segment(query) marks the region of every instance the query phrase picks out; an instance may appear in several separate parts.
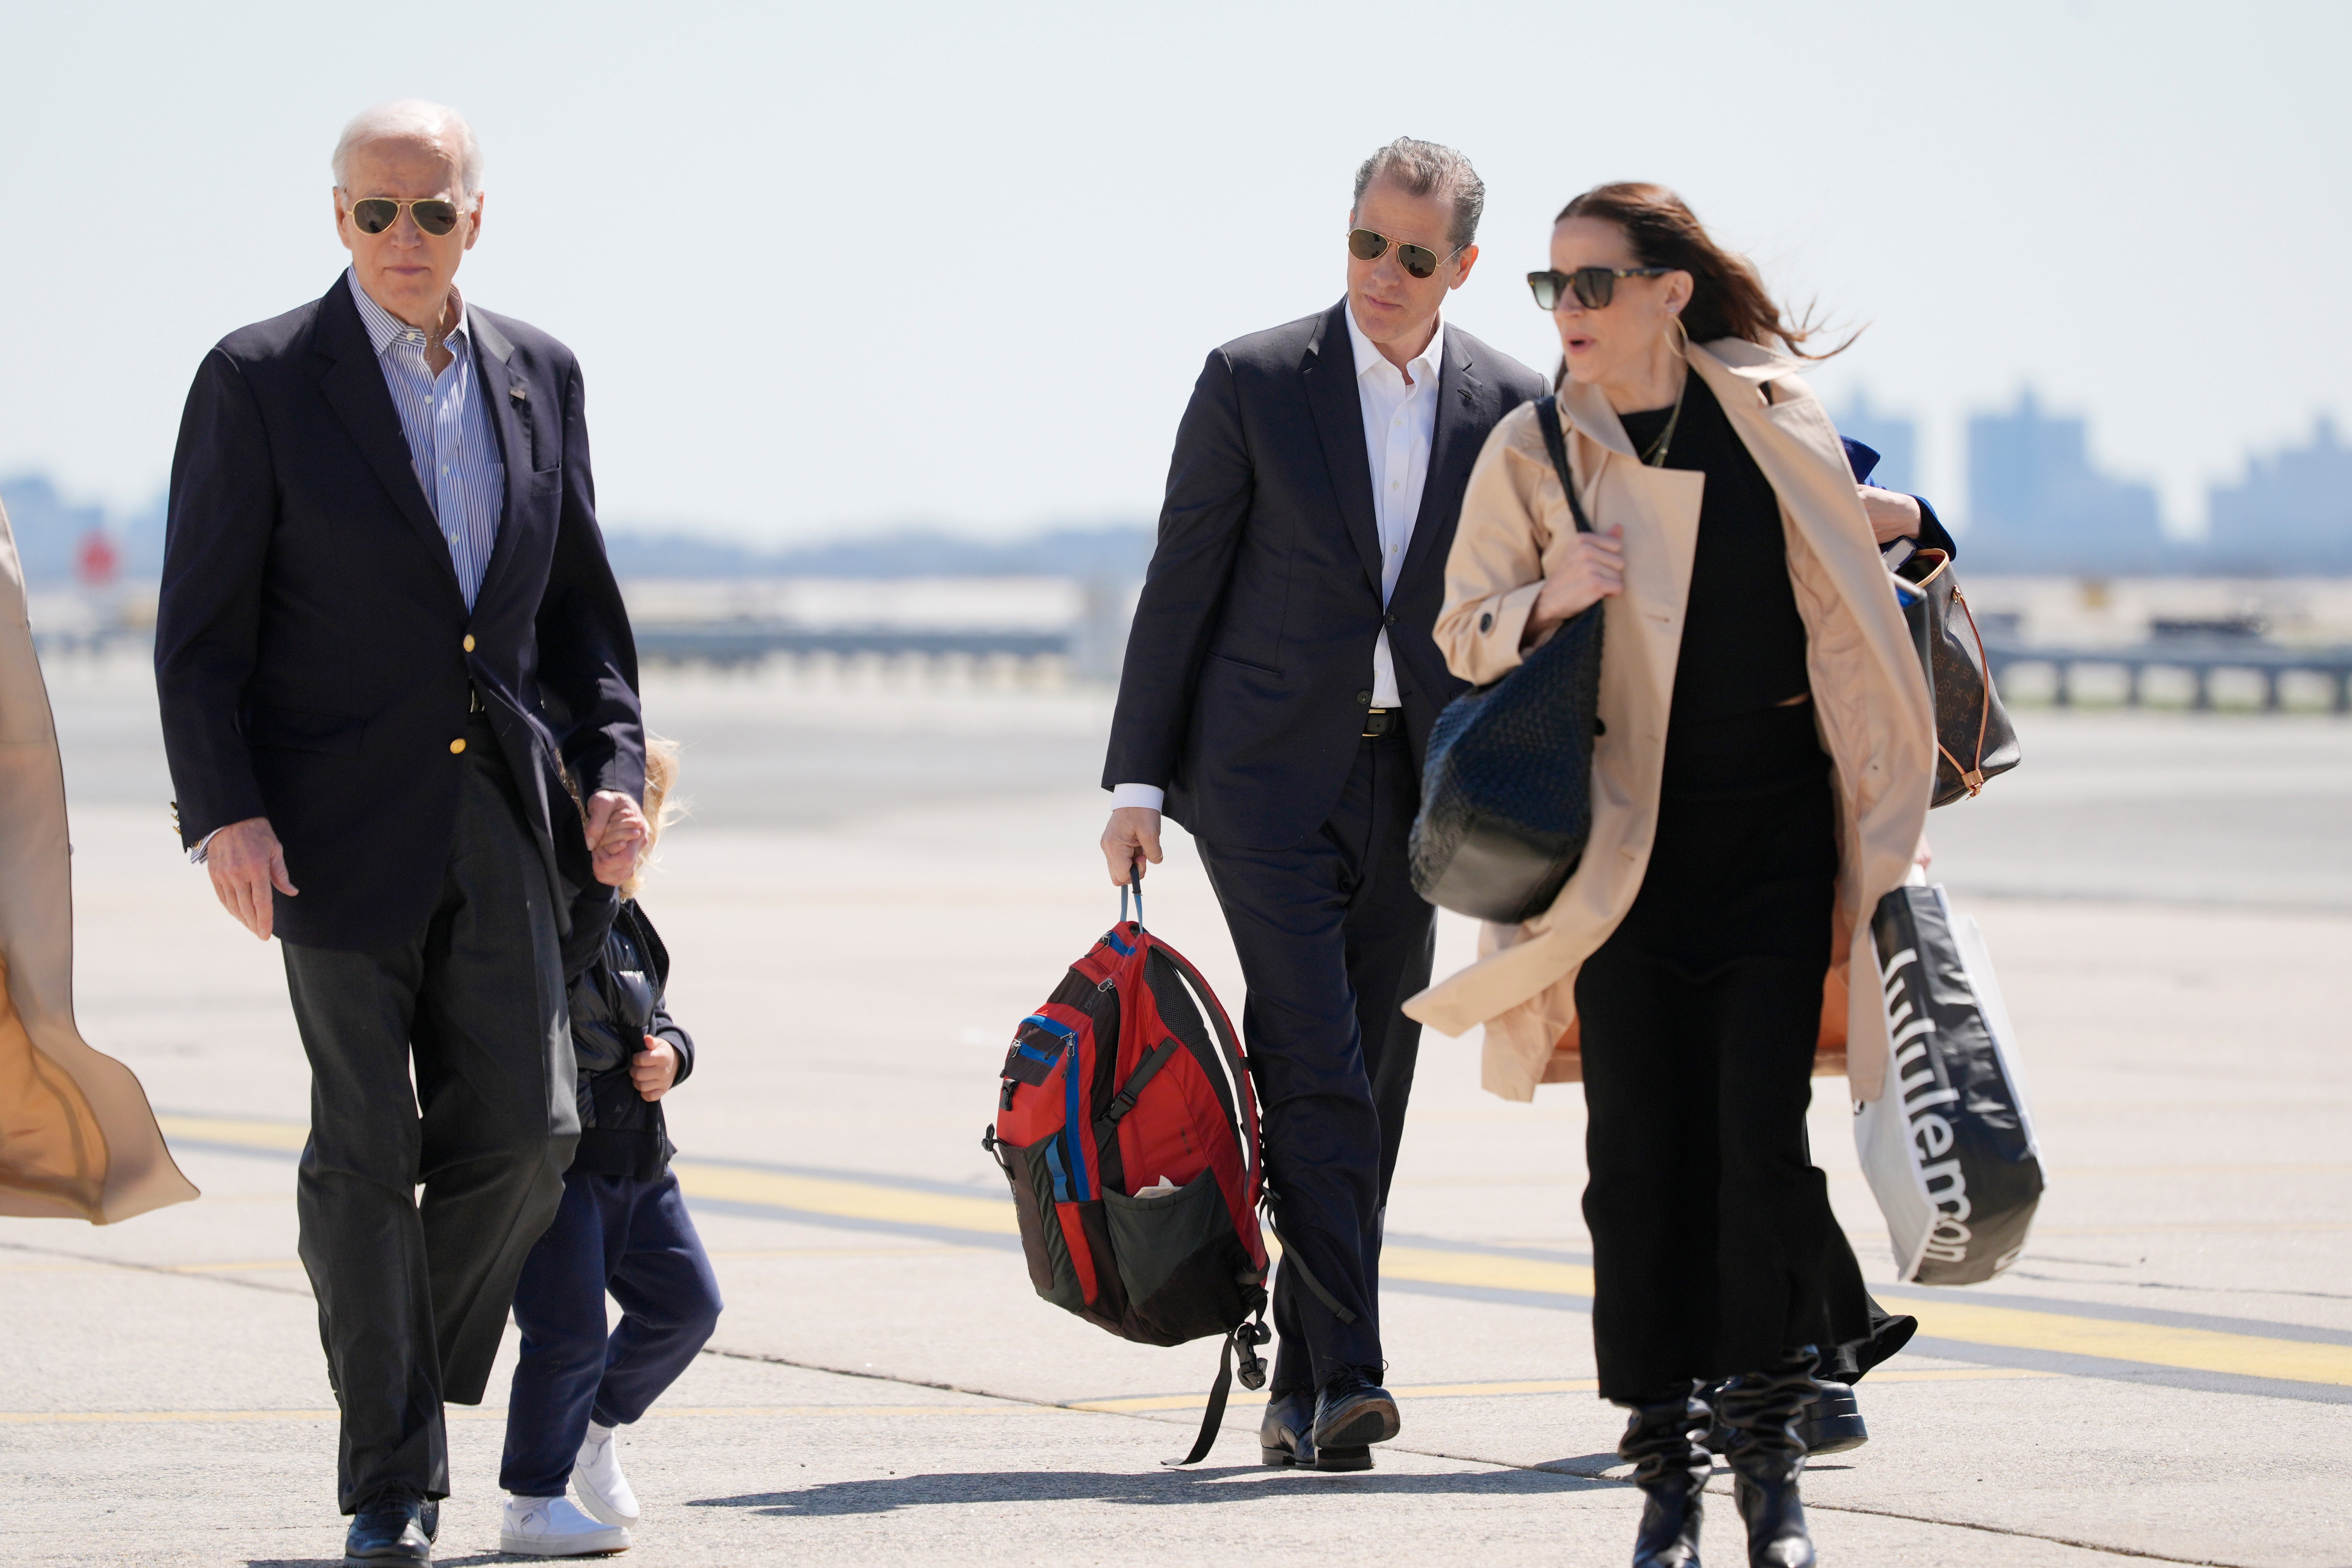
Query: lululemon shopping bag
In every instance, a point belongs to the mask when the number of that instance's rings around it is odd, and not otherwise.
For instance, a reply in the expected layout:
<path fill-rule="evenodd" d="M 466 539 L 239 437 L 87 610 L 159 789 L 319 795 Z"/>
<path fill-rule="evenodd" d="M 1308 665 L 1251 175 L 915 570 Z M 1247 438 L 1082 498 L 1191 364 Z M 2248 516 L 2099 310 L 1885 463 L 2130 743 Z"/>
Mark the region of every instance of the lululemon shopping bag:
<path fill-rule="evenodd" d="M 1031 1283 L 1043 1299 L 1124 1339 L 1164 1347 L 1213 1335 L 1224 1341 L 1207 1412 L 1186 1465 L 1205 1458 L 1217 1435 L 1236 1363 L 1244 1387 L 1263 1388 L 1267 1372 L 1255 1349 L 1272 1337 L 1263 1322 L 1268 1256 L 1258 1221 L 1262 1180 L 1257 1109 L 1246 1058 L 1223 1009 L 1195 966 L 1142 927 L 1139 881 L 1131 921 L 1122 889 L 1119 921 L 1071 967 L 1045 1002 L 1019 1023 L 1002 1070 L 995 1120 L 982 1141 L 1009 1180 Z"/>
<path fill-rule="evenodd" d="M 2044 1184 L 2038 1148 L 2016 1066 L 2014 1036 L 1981 933 L 1972 917 L 1953 910 L 1942 887 L 1913 883 L 1885 894 L 1874 912 L 1873 936 L 1891 1041 L 1890 1070 L 1879 1099 L 1858 1106 L 1855 1131 L 1862 1166 L 1888 1226 L 1899 1279 L 1933 1285 L 1964 1285 L 1988 1280 L 2008 1268 L 2023 1247 Z"/>
<path fill-rule="evenodd" d="M 1568 620 L 1502 679 L 1458 697 L 1437 716 L 1425 749 L 1423 805 L 1410 832 L 1410 869 L 1416 891 L 1440 908 L 1489 921 L 1517 924 L 1548 910 L 1580 860 L 1591 823 L 1591 767 L 1603 630 L 1603 609 L 1597 604 Z M 1538 422 L 1579 531 L 1594 531 L 1577 493 L 1556 405 L 1549 396 L 1537 405 Z"/>

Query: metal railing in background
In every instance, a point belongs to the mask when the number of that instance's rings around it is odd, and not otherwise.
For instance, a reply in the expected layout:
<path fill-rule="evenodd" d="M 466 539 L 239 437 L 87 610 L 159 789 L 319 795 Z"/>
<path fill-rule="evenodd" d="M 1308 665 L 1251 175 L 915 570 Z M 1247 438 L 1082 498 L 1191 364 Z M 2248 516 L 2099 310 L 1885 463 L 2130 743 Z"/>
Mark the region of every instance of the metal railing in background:
<path fill-rule="evenodd" d="M 2284 678 L 2302 672 L 2330 682 L 2332 711 L 2352 714 L 2352 646 L 2294 647 L 2240 635 L 2177 635 L 2119 647 L 2074 647 L 2035 644 L 1987 628 L 1984 649 L 1990 672 L 2007 697 L 2013 670 L 2041 666 L 2052 671 L 2051 703 L 2063 707 L 2074 704 L 2079 672 L 2088 669 L 2121 670 L 2124 678 L 2123 705 L 2139 708 L 2146 700 L 2147 676 L 2155 671 L 2177 671 L 2189 678 L 2190 710 L 2212 709 L 2214 676 L 2225 672 L 2243 672 L 2261 680 L 2263 710 L 2273 712 L 2284 709 Z"/>

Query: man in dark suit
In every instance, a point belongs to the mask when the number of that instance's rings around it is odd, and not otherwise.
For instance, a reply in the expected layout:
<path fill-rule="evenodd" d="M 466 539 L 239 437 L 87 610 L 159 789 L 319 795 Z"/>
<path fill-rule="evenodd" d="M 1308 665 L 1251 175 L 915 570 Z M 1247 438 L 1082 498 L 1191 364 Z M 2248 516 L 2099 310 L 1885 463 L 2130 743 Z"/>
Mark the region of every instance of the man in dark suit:
<path fill-rule="evenodd" d="M 643 744 L 632 637 L 595 522 L 580 373 L 569 350 L 532 327 L 465 305 L 452 280 L 481 228 L 480 155 L 469 127 L 453 110 L 406 101 L 367 111 L 347 129 L 334 154 L 336 225 L 352 263 L 318 301 L 224 338 L 196 373 L 174 457 L 156 652 L 159 694 L 183 836 L 226 908 L 260 938 L 280 935 L 294 1012 L 312 1071 L 312 1125 L 297 1179 L 300 1241 L 342 1419 L 339 1479 L 350 1563 L 425 1563 L 448 1481 L 442 1401 L 479 1402 L 524 1258 L 554 1213 L 578 1130 L 561 952 L 566 936 L 596 942 L 642 830 Z"/>
<path fill-rule="evenodd" d="M 1410 885 L 1406 849 L 1424 742 L 1436 714 L 1460 689 L 1431 637 L 1466 479 L 1489 431 L 1507 410 L 1544 391 L 1541 377 L 1441 320 L 1444 297 L 1471 275 L 1484 185 L 1459 153 L 1402 138 L 1360 166 L 1349 218 L 1347 297 L 1333 308 L 1213 352 L 1179 429 L 1154 556 L 1130 634 L 1104 776 L 1114 807 L 1101 841 L 1113 882 L 1127 882 L 1139 857 L 1158 863 L 1161 809 L 1191 830 L 1229 922 L 1248 987 L 1244 1026 L 1264 1106 L 1265 1165 L 1285 1251 L 1272 1305 L 1280 1342 L 1261 1444 L 1269 1461 L 1360 1470 L 1400 1423 L 1385 1389 L 1376 1301 L 1381 1231 L 1418 1050 L 1419 1028 L 1399 1007 L 1430 978 L 1434 913 Z"/>

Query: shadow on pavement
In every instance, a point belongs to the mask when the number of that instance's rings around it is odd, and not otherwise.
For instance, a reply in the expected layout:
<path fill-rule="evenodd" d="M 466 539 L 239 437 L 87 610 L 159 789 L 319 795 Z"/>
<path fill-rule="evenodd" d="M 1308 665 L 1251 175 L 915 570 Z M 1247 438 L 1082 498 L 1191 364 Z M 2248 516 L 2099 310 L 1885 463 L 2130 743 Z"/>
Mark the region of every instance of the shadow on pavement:
<path fill-rule="evenodd" d="M 1618 1484 L 1555 1472 L 1516 1469 L 1441 1474 L 1360 1473 L 1331 1475 L 1276 1471 L 1252 1465 L 1194 1471 L 1125 1472 L 1022 1471 L 923 1474 L 867 1480 L 820 1483 L 802 1489 L 694 1500 L 688 1507 L 741 1508 L 781 1516 L 835 1516 L 888 1512 L 910 1507 L 1013 1502 L 1087 1501 L 1143 1506 L 1246 1502 L 1276 1497 L 1291 1498 L 1307 1489 L 1328 1489 L 1350 1495 L 1529 1495 L 1615 1489 Z M 1257 1478 L 1256 1485 L 1230 1484 L 1245 1478 Z"/>

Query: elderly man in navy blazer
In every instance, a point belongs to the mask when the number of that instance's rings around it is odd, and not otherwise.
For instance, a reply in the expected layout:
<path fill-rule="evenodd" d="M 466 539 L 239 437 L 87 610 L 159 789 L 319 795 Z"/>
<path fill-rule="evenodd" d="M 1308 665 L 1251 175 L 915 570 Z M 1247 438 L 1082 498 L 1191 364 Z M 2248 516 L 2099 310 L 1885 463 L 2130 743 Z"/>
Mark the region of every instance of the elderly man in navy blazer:
<path fill-rule="evenodd" d="M 1507 411 L 1546 390 L 1540 376 L 1442 320 L 1444 299 L 1470 277 L 1485 188 L 1465 157 L 1436 144 L 1401 138 L 1362 163 L 1349 216 L 1347 297 L 1316 315 L 1225 344 L 1210 355 L 1177 435 L 1155 552 L 1130 634 L 1103 781 L 1114 802 L 1102 843 L 1112 881 L 1125 883 L 1138 856 L 1158 863 L 1162 810 L 1191 830 L 1229 923 L 1247 984 L 1244 1027 L 1264 1103 L 1265 1164 L 1286 1252 L 1272 1301 L 1280 1342 L 1261 1440 L 1267 1461 L 1337 1470 L 1370 1468 L 1370 1445 L 1398 1434 L 1397 1406 L 1381 1385 L 1377 1283 L 1382 1215 L 1397 1157 L 1420 1035 L 1398 1005 L 1429 981 L 1434 913 L 1410 885 L 1406 850 L 1424 742 L 1436 714 L 1459 690 L 1431 636 L 1467 477 L 1488 433 Z"/>
<path fill-rule="evenodd" d="M 339 1479 L 349 1563 L 426 1563 L 448 1477 L 442 1402 L 479 1402 L 524 1258 L 554 1213 L 578 1130 L 562 963 L 566 938 L 594 944 L 642 831 L 643 742 L 632 636 L 595 521 L 580 372 L 572 353 L 538 330 L 466 304 L 453 277 L 482 230 L 481 153 L 463 117 L 436 105 L 398 101 L 362 114 L 333 153 L 335 224 L 352 264 L 318 301 L 230 334 L 205 356 L 188 399 L 173 471 L 155 661 L 182 835 L 226 909 L 259 938 L 279 935 L 295 1016 L 312 1071 L 311 1131 L 297 1177 L 300 1241 L 342 1419 Z"/>

